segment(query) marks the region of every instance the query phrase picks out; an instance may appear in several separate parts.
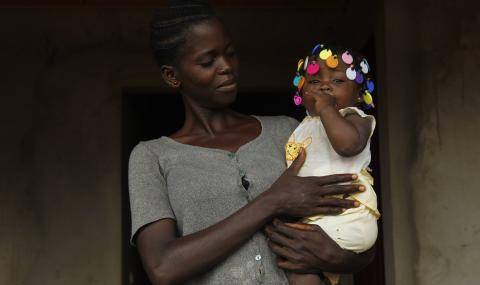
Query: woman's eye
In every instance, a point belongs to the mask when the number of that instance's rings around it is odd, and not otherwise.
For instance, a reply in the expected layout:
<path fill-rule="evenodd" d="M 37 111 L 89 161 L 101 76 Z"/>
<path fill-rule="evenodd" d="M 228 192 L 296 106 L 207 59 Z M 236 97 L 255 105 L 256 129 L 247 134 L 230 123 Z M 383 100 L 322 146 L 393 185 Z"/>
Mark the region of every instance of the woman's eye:
<path fill-rule="evenodd" d="M 214 61 L 212 60 L 207 60 L 209 61 L 204 61 L 199 64 L 203 67 L 208 67 L 212 66 Z"/>

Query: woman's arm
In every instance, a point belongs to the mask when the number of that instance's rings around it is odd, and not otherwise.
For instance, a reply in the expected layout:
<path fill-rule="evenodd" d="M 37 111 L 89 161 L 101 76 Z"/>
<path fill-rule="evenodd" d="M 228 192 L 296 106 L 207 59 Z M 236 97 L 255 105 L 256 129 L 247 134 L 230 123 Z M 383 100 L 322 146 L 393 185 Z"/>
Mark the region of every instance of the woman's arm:
<path fill-rule="evenodd" d="M 315 225 L 305 224 L 296 224 L 284 223 L 276 219 L 272 225 L 267 226 L 266 233 L 270 241 L 270 246 L 273 252 L 279 256 L 277 264 L 282 269 L 298 273 L 318 273 L 322 272 L 343 273 L 351 273 L 358 272 L 371 262 L 375 253 L 375 246 L 365 252 L 358 254 L 342 249 L 319 227 Z"/>
<path fill-rule="evenodd" d="M 136 240 L 141 257 L 148 275 L 153 284 L 178 284 L 190 279 L 194 276 L 207 271 L 227 257 L 244 243 L 274 217 L 280 215 L 290 215 L 300 217 L 321 214 L 339 214 L 343 209 L 354 207 L 354 201 L 334 198 L 322 198 L 322 196 L 356 192 L 363 189 L 358 185 L 336 185 L 335 183 L 350 181 L 356 177 L 349 175 L 336 175 L 321 177 L 300 177 L 296 176 L 305 159 L 305 154 L 303 150 L 295 162 L 291 165 L 270 188 L 232 215 L 212 226 L 193 234 L 177 238 L 176 236 L 175 223 L 170 219 L 161 220 L 145 226 L 138 234 Z"/>
<path fill-rule="evenodd" d="M 140 231 L 136 240 L 141 257 L 148 275 L 153 284 L 180 284 L 194 276 L 206 271 L 226 258 L 266 223 L 270 220 L 272 213 L 267 207 L 262 207 L 260 198 L 244 207 L 226 219 L 206 229 L 180 238 L 176 238 L 176 226 L 174 221 L 170 219 L 165 219 L 152 223 Z"/>

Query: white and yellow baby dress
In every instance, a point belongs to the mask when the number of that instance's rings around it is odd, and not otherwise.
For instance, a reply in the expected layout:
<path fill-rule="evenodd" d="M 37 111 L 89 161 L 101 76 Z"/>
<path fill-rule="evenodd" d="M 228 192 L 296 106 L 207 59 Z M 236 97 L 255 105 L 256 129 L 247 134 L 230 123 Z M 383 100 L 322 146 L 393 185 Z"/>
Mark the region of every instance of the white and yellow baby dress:
<path fill-rule="evenodd" d="M 355 107 L 350 107 L 339 110 L 341 115 L 356 114 L 371 121 L 371 132 L 366 146 L 361 153 L 351 157 L 345 157 L 336 153 L 328 138 L 320 117 L 316 116 L 306 116 L 290 137 L 286 145 L 286 155 L 288 167 L 297 156 L 302 146 L 306 152 L 306 160 L 299 172 L 298 176 L 320 176 L 345 173 L 358 173 L 358 182 L 366 187 L 366 191 L 353 194 L 347 198 L 360 202 L 360 207 L 348 209 L 340 215 L 326 216 L 318 216 L 305 218 L 304 222 L 320 226 L 340 247 L 357 253 L 366 251 L 372 247 L 376 240 L 378 231 L 377 226 L 377 220 L 380 216 L 377 206 L 377 198 L 373 188 L 373 179 L 366 169 L 371 162 L 370 140 L 375 128 L 376 122 L 374 117 L 366 114 L 361 110 Z M 333 284 L 338 283 L 338 276 L 327 275 Z"/>

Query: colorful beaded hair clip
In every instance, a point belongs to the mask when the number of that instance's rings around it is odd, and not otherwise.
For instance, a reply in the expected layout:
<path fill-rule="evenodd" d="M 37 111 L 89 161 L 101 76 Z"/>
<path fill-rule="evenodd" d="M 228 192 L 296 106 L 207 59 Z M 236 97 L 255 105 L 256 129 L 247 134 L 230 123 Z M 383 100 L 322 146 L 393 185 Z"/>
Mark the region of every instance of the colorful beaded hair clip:
<path fill-rule="evenodd" d="M 319 72 L 320 66 L 317 61 L 320 60 L 324 60 L 327 67 L 332 68 L 332 69 L 337 67 L 340 59 L 349 67 L 346 70 L 346 77 L 350 80 L 354 81 L 362 87 L 360 100 L 364 109 L 369 109 L 374 107 L 373 98 L 371 94 L 374 90 L 374 83 L 370 74 L 371 69 L 366 59 L 364 58 L 355 58 L 347 49 L 336 49 L 325 44 L 318 44 L 313 48 L 311 56 L 298 60 L 296 75 L 294 78 L 293 83 L 297 90 L 294 96 L 294 102 L 298 107 L 302 102 L 301 92 L 305 82 L 305 74 L 314 75 Z M 338 50 L 338 54 L 334 54 L 333 50 Z"/>

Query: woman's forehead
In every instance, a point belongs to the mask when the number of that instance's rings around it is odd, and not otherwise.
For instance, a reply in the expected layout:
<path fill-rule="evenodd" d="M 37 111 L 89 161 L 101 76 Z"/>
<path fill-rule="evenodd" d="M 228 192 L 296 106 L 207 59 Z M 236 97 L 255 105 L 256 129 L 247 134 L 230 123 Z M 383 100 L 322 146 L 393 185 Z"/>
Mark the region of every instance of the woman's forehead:
<path fill-rule="evenodd" d="M 201 22 L 191 27 L 186 37 L 185 50 L 186 48 L 187 55 L 197 56 L 210 53 L 220 49 L 223 49 L 230 44 L 231 44 L 231 40 L 224 27 L 220 21 L 216 19 L 210 20 Z"/>

